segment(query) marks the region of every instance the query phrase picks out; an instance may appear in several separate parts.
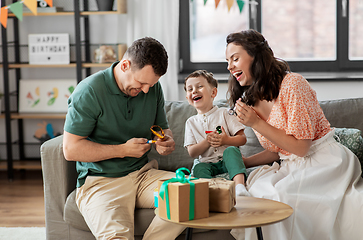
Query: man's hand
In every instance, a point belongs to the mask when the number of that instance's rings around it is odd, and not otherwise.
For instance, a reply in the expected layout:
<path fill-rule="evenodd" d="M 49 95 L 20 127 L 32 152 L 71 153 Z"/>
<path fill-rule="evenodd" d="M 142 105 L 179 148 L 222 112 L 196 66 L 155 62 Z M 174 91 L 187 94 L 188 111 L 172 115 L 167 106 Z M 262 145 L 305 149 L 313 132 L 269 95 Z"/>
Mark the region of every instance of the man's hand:
<path fill-rule="evenodd" d="M 127 153 L 126 156 L 128 157 L 132 157 L 139 158 L 143 156 L 151 147 L 151 145 L 147 143 L 147 139 L 141 138 L 132 138 L 125 143 L 125 149 L 127 149 Z"/>
<path fill-rule="evenodd" d="M 166 129 L 164 130 L 165 136 L 162 140 L 160 139 L 157 140 L 155 144 L 156 149 L 159 154 L 162 155 L 167 155 L 174 151 L 175 149 L 175 141 L 174 141 L 172 133 L 170 129 Z"/>

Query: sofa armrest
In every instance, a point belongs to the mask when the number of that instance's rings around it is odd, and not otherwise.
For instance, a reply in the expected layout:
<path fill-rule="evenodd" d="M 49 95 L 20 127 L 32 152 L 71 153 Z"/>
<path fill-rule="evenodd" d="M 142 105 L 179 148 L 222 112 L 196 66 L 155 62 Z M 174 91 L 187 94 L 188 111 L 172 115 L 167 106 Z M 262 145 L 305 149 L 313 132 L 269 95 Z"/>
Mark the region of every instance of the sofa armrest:
<path fill-rule="evenodd" d="M 65 159 L 63 153 L 63 137 L 62 135 L 47 141 L 41 145 L 40 151 L 42 168 L 44 188 L 45 210 L 46 226 L 63 223 L 63 217 L 64 207 L 67 197 L 75 188 L 77 175 L 75 166 L 75 162 L 70 162 Z"/>

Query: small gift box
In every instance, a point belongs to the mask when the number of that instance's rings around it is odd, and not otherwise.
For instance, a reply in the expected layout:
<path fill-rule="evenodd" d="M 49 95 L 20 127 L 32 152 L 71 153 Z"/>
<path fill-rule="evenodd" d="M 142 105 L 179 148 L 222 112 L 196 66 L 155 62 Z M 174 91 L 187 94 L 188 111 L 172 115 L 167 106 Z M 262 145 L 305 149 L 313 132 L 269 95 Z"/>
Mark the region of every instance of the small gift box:
<path fill-rule="evenodd" d="M 234 181 L 231 181 L 220 178 L 215 178 L 211 179 L 207 179 L 209 182 L 209 211 L 214 212 L 223 212 L 227 213 L 231 211 L 231 209 L 235 206 L 236 202 L 235 189 L 235 185 Z"/>
<path fill-rule="evenodd" d="M 185 170 L 189 172 L 189 170 L 185 168 L 181 168 L 176 171 L 176 178 L 165 180 L 159 180 L 158 185 L 159 190 L 158 205 L 158 213 L 161 218 L 170 219 L 170 220 L 179 222 L 209 217 L 209 192 L 208 181 L 199 179 L 194 179 L 186 178 L 182 170 Z"/>

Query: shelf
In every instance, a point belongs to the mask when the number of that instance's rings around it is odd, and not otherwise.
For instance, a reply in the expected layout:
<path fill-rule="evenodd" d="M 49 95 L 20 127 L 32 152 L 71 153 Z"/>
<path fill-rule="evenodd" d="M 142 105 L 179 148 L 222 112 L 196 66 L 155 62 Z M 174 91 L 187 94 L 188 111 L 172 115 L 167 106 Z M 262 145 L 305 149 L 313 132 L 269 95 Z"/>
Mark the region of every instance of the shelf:
<path fill-rule="evenodd" d="M 67 68 L 76 67 L 76 63 L 66 64 L 40 64 L 42 65 L 35 64 L 31 64 L 21 63 L 19 64 L 9 64 L 9 68 Z"/>
<path fill-rule="evenodd" d="M 86 68 L 93 67 L 98 67 L 107 68 L 111 66 L 113 64 L 111 63 L 82 63 L 82 67 Z"/>
<path fill-rule="evenodd" d="M 66 116 L 66 113 L 12 113 L 11 115 L 11 119 L 62 119 L 64 120 Z M 1 114 L 0 115 L 0 119 L 1 119 L 5 118 L 5 114 L 3 113 Z"/>
<path fill-rule="evenodd" d="M 11 113 L 11 118 L 14 119 L 65 119 L 66 115 L 66 113 L 13 113 L 12 115 Z"/>
<path fill-rule="evenodd" d="M 125 11 L 89 11 L 85 12 L 80 12 L 80 15 L 86 16 L 89 15 L 100 15 L 115 14 L 124 14 L 127 12 Z"/>
<path fill-rule="evenodd" d="M 22 170 L 22 169 L 29 170 L 40 170 L 42 169 L 41 165 L 41 161 L 29 160 L 14 160 L 13 163 L 13 169 Z M 0 163 L 0 170 L 7 170 L 7 161 L 3 160 L 1 160 Z"/>
<path fill-rule="evenodd" d="M 64 64 L 43 64 L 39 65 L 35 64 L 20 63 L 18 64 L 9 64 L 9 68 L 11 69 L 22 68 L 74 68 L 76 67 L 76 63 Z M 104 67 L 108 67 L 113 63 L 82 63 L 82 67 L 85 68 L 94 67 L 98 67 L 102 68 Z M 0 65 L 1 69 L 3 67 L 1 63 Z"/>
<path fill-rule="evenodd" d="M 38 12 L 37 15 L 34 14 L 30 12 L 23 13 L 23 16 L 29 17 L 36 16 L 67 16 L 74 15 L 74 12 L 64 12 L 58 11 L 60 12 Z M 12 13 L 9 13 L 8 16 L 10 17 L 14 17 L 16 16 Z"/>

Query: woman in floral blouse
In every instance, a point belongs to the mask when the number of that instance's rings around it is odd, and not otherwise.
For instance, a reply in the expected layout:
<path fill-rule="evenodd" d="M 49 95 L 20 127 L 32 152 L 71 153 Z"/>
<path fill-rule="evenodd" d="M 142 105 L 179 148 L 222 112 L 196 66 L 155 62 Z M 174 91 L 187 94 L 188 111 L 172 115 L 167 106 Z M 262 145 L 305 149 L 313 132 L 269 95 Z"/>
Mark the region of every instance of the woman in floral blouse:
<path fill-rule="evenodd" d="M 286 61 L 275 58 L 273 52 L 265 38 L 255 30 L 248 30 L 230 34 L 227 38 L 226 58 L 231 75 L 229 83 L 229 102 L 235 109 L 236 116 L 244 125 L 252 128 L 265 150 L 255 155 L 244 157 L 244 164 L 248 167 L 264 165 L 251 173 L 247 180 L 247 188 L 252 196 L 280 201 L 290 205 L 294 210 L 293 215 L 284 221 L 263 228 L 264 239 L 295 240 L 320 239 L 359 239 L 363 234 L 363 229 L 360 225 L 363 221 L 363 183 L 360 176 L 361 172 L 360 164 L 356 156 L 349 150 L 334 140 L 334 129 L 325 117 L 317 99 L 316 94 L 304 77 L 299 74 L 291 72 Z M 238 239 L 254 239 L 255 232 L 251 229 L 247 229 L 245 234 L 241 231 L 233 230 L 232 234 Z"/>

